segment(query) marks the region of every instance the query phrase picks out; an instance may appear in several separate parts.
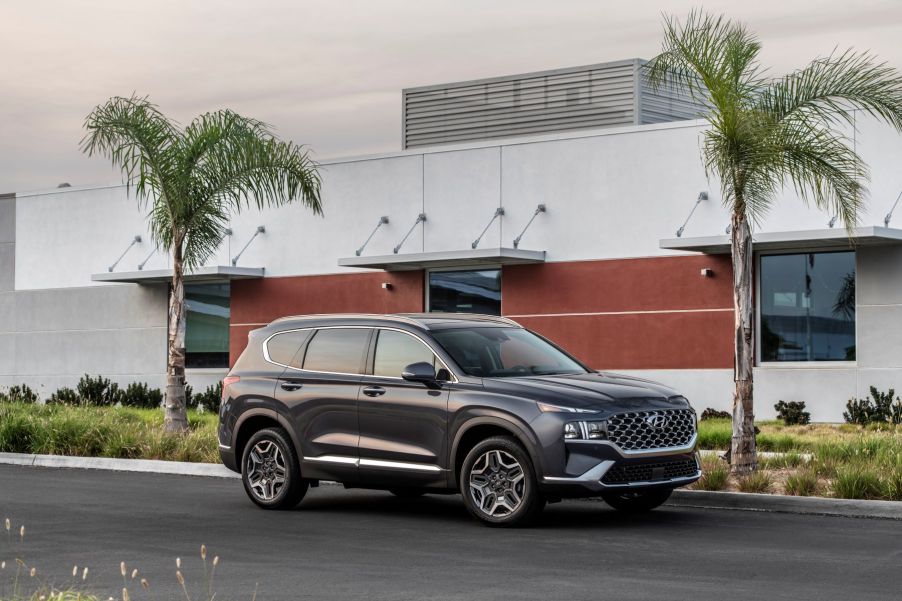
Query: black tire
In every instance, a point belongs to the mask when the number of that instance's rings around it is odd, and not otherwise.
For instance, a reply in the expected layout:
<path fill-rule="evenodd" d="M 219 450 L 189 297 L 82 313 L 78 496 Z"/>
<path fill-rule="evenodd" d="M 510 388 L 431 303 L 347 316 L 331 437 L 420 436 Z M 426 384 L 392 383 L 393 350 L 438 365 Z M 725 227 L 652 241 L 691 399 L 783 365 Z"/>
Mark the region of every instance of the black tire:
<path fill-rule="evenodd" d="M 426 494 L 426 490 L 415 488 L 396 488 L 392 489 L 388 489 L 390 493 L 400 498 L 405 499 L 411 499 L 418 498 Z"/>
<path fill-rule="evenodd" d="M 290 509 L 298 505 L 307 492 L 309 482 L 301 477 L 297 454 L 286 432 L 280 428 L 268 428 L 256 432 L 246 444 L 242 454 L 241 467 L 242 480 L 247 495 L 255 504 L 264 509 Z M 275 458 L 263 468 L 253 468 L 261 465 L 259 459 L 263 458 L 262 448 L 269 454 L 276 448 L 281 461 Z M 279 476 L 280 472 L 284 474 L 284 483 L 270 483 Z M 252 481 L 254 474 L 261 475 L 265 476 Z M 256 450 L 256 458 L 251 457 Z"/>
<path fill-rule="evenodd" d="M 539 491 L 533 465 L 528 453 L 516 439 L 506 436 L 495 436 L 487 439 L 475 445 L 469 452 L 463 462 L 459 478 L 459 487 L 466 507 L 470 513 L 484 524 L 496 527 L 506 527 L 527 525 L 536 519 L 544 507 L 546 501 Z M 472 489 L 470 485 L 471 476 L 479 477 L 487 474 L 485 489 L 489 489 L 488 494 Z M 503 459 L 503 464 L 498 471 L 492 471 L 489 457 L 494 451 L 504 454 L 496 456 Z M 516 466 L 522 471 L 522 477 L 514 484 L 510 483 L 516 476 L 506 477 L 516 473 Z M 515 504 L 507 501 L 517 497 L 521 500 Z M 483 508 L 483 504 L 490 505 L 489 511 Z M 504 507 L 498 506 L 500 500 L 504 501 Z M 514 506 L 513 510 L 508 509 L 512 503 Z M 505 477 L 498 477 L 503 472 Z"/>
<path fill-rule="evenodd" d="M 670 489 L 657 489 L 659 490 L 613 492 L 603 493 L 602 497 L 606 503 L 617 510 L 632 513 L 642 513 L 650 511 L 658 507 L 667 501 L 673 491 Z"/>

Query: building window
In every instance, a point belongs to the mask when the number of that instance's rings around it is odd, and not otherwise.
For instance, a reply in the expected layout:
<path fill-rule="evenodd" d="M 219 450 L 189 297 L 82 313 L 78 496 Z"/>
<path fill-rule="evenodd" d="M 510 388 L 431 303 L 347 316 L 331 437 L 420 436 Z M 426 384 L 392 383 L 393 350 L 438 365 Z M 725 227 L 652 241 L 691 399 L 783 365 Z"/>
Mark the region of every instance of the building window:
<path fill-rule="evenodd" d="M 460 312 L 493 315 L 501 315 L 501 269 L 490 269 L 489 270 L 435 271 L 428 273 L 428 310 L 440 312 Z"/>
<path fill-rule="evenodd" d="M 812 253 L 760 256 L 760 338 L 761 358 L 762 362 L 799 361 L 854 361 L 856 357 L 855 306 L 855 252 L 821 252 Z"/>
<path fill-rule="evenodd" d="M 186 318 L 186 368 L 227 368 L 229 363 L 230 284 L 185 285 Z"/>

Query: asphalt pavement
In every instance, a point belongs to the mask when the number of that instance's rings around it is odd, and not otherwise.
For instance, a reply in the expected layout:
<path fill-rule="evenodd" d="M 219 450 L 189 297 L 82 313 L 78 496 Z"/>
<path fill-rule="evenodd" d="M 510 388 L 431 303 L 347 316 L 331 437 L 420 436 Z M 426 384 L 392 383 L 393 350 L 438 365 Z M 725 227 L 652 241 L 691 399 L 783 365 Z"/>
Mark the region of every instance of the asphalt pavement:
<path fill-rule="evenodd" d="M 485 528 L 471 519 L 456 496 L 429 496 L 413 500 L 397 499 L 388 493 L 327 486 L 312 489 L 298 510 L 287 512 L 262 512 L 248 501 L 238 480 L 85 470 L 0 466 L 0 518 L 9 517 L 15 529 L 26 524 L 24 544 L 0 536 L 0 559 L 7 559 L 6 573 L 0 572 L 0 592 L 9 579 L 10 559 L 17 555 L 38 568 L 38 575 L 65 587 L 71 580 L 72 565 L 89 566 L 88 586 L 104 597 L 121 595 L 120 561 L 149 580 L 150 590 L 140 595 L 133 583 L 131 599 L 183 599 L 175 574 L 175 557 L 180 557 L 192 601 L 204 598 L 204 572 L 199 553 L 201 543 L 220 559 L 215 580 L 216 600 L 251 600 L 256 588 L 258 601 L 299 599 L 524 600 L 528 599 L 655 600 L 902 600 L 902 524 L 898 521 L 665 507 L 644 516 L 626 516 L 593 501 L 573 501 L 550 505 L 535 528 L 510 530 Z"/>

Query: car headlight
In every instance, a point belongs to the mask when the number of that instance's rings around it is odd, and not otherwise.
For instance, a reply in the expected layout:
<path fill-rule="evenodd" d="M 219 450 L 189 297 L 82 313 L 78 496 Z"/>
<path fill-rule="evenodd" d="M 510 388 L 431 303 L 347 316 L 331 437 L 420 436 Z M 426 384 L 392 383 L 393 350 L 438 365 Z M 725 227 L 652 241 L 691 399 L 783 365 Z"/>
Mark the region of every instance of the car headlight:
<path fill-rule="evenodd" d="M 588 414 L 597 413 L 597 411 L 588 409 L 576 408 L 554 405 L 541 402 L 537 402 L 538 409 L 545 413 L 579 413 Z"/>
<path fill-rule="evenodd" d="M 564 424 L 563 433 L 564 440 L 578 440 L 582 439 L 589 440 L 602 440 L 607 439 L 607 433 L 606 422 L 602 421 L 581 421 L 577 422 L 568 422 Z"/>

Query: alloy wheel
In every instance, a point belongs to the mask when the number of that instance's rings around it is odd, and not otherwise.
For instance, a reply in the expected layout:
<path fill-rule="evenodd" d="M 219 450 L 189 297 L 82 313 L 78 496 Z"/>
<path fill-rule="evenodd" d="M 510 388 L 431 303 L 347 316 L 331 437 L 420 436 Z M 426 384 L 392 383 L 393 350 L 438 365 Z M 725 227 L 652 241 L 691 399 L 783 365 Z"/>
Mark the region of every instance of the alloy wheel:
<path fill-rule="evenodd" d="M 277 497 L 287 482 L 287 471 L 285 459 L 282 451 L 274 441 L 268 440 L 261 440 L 255 444 L 247 456 L 246 472 L 248 485 L 255 496 L 264 501 L 271 501 Z"/>
<path fill-rule="evenodd" d="M 513 513 L 522 505 L 526 484 L 526 478 L 523 468 L 514 456 L 504 450 L 492 449 L 482 454 L 473 465 L 468 477 L 469 494 L 475 505 L 485 514 L 492 517 L 503 517 Z"/>

